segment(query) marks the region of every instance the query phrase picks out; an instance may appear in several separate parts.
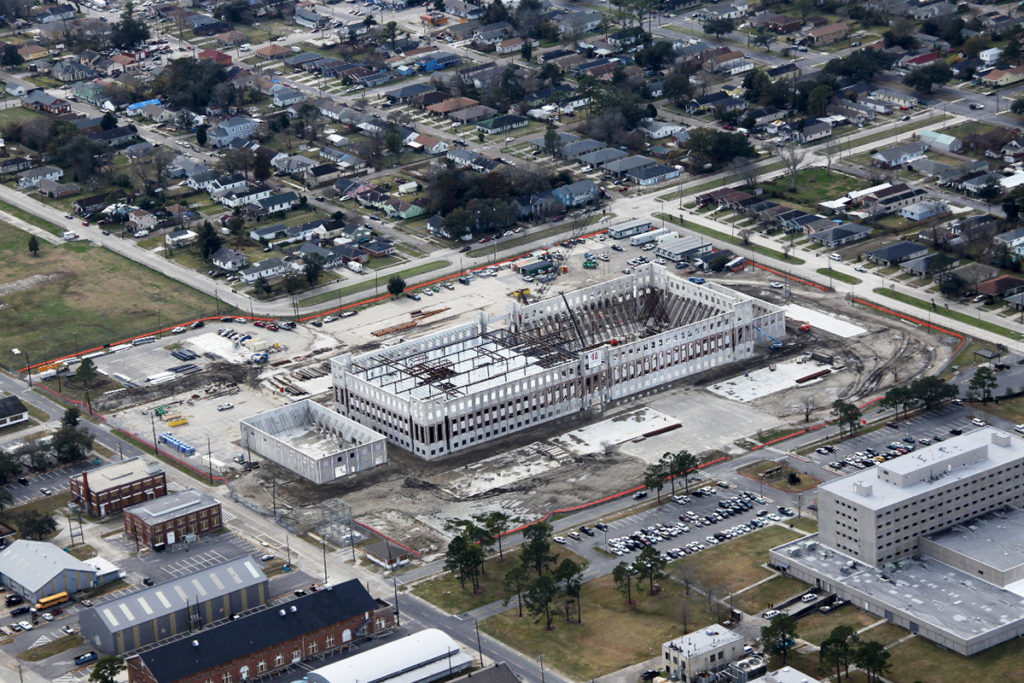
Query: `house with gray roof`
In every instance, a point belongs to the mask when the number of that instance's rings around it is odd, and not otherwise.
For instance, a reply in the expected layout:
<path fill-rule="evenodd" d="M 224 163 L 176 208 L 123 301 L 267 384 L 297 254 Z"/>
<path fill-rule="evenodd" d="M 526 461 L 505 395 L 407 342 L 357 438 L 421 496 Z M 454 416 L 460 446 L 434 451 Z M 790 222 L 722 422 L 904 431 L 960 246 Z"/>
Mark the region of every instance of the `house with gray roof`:
<path fill-rule="evenodd" d="M 865 260 L 885 266 L 893 266 L 909 260 L 923 256 L 928 253 L 928 247 L 913 242 L 903 241 L 897 241 L 881 248 L 864 254 Z"/>
<path fill-rule="evenodd" d="M 871 228 L 859 224 L 847 222 L 842 224 L 816 231 L 809 235 L 809 241 L 830 248 L 836 248 L 871 236 Z"/>
<path fill-rule="evenodd" d="M 610 162 L 604 165 L 604 169 L 614 175 L 621 176 L 640 168 L 656 164 L 655 160 L 642 156 L 636 155 Z"/>
<path fill-rule="evenodd" d="M 576 157 L 577 161 L 583 164 L 597 167 L 616 160 L 629 156 L 627 153 L 617 148 L 606 147 Z"/>

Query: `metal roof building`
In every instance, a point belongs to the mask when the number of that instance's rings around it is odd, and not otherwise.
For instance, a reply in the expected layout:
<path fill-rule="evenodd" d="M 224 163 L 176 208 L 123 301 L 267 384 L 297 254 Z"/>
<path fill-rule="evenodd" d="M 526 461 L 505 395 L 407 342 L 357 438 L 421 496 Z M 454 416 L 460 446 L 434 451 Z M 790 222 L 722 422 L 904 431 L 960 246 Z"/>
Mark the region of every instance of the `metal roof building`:
<path fill-rule="evenodd" d="M 392 681 L 396 683 L 424 683 L 447 678 L 453 673 L 459 673 L 471 667 L 475 658 L 462 652 L 457 642 L 439 629 L 426 629 L 419 632 L 373 649 L 314 670 L 307 674 L 309 683 L 352 683 L 356 681 L 373 681 L 377 683 Z"/>
<path fill-rule="evenodd" d="M 139 653 L 127 661 L 129 680 L 144 683 L 175 683 L 181 681 L 205 681 L 246 680 L 275 674 L 303 660 L 313 660 L 339 650 L 347 649 L 367 637 L 391 629 L 394 623 L 394 610 L 388 603 L 374 599 L 358 580 L 353 579 L 309 594 L 277 606 L 261 610 Z"/>
<path fill-rule="evenodd" d="M 269 595 L 268 579 L 250 556 L 242 557 L 96 606 L 80 613 L 81 634 L 95 647 L 109 653 L 120 654 L 178 634 L 201 628 L 210 623 L 265 604 Z"/>
<path fill-rule="evenodd" d="M 97 572 L 95 568 L 81 561 L 49 542 L 41 542 L 21 539 L 16 541 L 0 553 L 0 583 L 28 600 L 37 601 L 42 597 L 65 591 L 71 593 L 97 586 Z"/>

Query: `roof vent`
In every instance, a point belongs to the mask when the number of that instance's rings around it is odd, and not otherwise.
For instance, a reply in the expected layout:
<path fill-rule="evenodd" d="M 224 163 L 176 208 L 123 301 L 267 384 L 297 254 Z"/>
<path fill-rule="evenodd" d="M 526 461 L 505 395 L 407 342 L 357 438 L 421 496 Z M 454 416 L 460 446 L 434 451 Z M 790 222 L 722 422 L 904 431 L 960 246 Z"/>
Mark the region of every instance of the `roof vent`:
<path fill-rule="evenodd" d="M 283 617 L 284 616 L 286 615 L 286 610 L 282 608 L 282 609 L 279 610 L 279 615 Z"/>
<path fill-rule="evenodd" d="M 199 641 L 197 640 L 192 640 L 191 643 L 193 647 L 198 647 L 199 645 Z"/>
<path fill-rule="evenodd" d="M 295 613 L 297 612 L 297 608 L 295 605 L 291 605 L 290 607 L 290 611 L 293 613 Z"/>
<path fill-rule="evenodd" d="M 992 444 L 1003 447 L 1010 447 L 1010 435 L 1005 433 L 993 432 L 991 438 Z"/>

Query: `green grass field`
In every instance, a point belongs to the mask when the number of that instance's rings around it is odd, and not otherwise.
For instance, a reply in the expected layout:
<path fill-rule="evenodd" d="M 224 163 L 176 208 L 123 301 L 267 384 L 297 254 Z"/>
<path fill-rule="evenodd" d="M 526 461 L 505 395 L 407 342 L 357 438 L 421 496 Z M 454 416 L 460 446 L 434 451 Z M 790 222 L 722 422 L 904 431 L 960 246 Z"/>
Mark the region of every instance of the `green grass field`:
<path fill-rule="evenodd" d="M 846 606 L 838 610 L 825 614 L 815 613 L 799 620 L 797 627 L 797 632 L 800 638 L 806 641 L 820 646 L 821 642 L 839 625 L 851 625 L 855 630 L 859 630 L 874 622 L 878 619 L 867 613 L 850 606 Z M 866 634 L 865 639 L 873 639 Z"/>
<path fill-rule="evenodd" d="M 759 614 L 773 605 L 779 604 L 787 599 L 804 592 L 808 589 L 807 584 L 792 578 L 780 575 L 769 580 L 736 596 L 733 603 L 734 607 L 750 614 Z"/>
<path fill-rule="evenodd" d="M 31 256 L 27 248 L 28 234 L 0 223 L 0 282 L 10 286 L 16 283 L 19 290 L 4 295 L 3 324 L 0 328 L 0 366 L 20 369 L 26 362 L 25 352 L 33 363 L 112 342 L 168 325 L 216 312 L 212 299 L 116 254 L 84 243 L 58 246 L 42 243 L 38 258 Z M 22 355 L 11 355 L 11 348 L 22 349 Z"/>
<path fill-rule="evenodd" d="M 665 641 L 727 617 L 714 607 L 709 614 L 707 601 L 695 592 L 687 596 L 682 586 L 670 580 L 662 580 L 662 592 L 655 596 L 647 595 L 645 588 L 634 589 L 632 595 L 635 605 L 629 607 L 623 594 L 617 591 L 610 577 L 606 575 L 584 584 L 581 593 L 582 624 L 565 621 L 564 615 L 555 615 L 552 631 L 545 631 L 543 622 L 537 623 L 528 614 L 521 619 L 515 607 L 479 624 L 482 630 L 534 658 L 541 654 L 545 655 L 548 665 L 575 680 L 591 680 L 660 654 L 661 644 Z M 687 628 L 683 628 L 684 616 Z"/>
<path fill-rule="evenodd" d="M 861 283 L 861 279 L 836 270 L 827 268 L 818 268 L 816 272 L 826 277 L 830 277 L 834 280 L 855 285 Z"/>
<path fill-rule="evenodd" d="M 942 325 L 942 317 L 951 319 L 966 325 L 981 328 L 1017 341 L 1021 340 L 1024 336 L 1014 330 L 958 312 L 939 307 L 932 309 L 932 305 L 928 302 L 889 288 L 876 288 L 872 290 L 877 294 L 907 303 L 925 311 L 931 311 L 937 319 L 936 323 Z"/>
<path fill-rule="evenodd" d="M 347 295 L 375 289 L 375 285 L 381 294 L 387 294 L 386 284 L 391 275 L 380 277 L 376 282 L 373 277 L 368 276 L 361 282 L 332 291 L 301 299 L 300 304 L 304 306 L 326 303 L 339 300 Z M 437 260 L 402 270 L 397 274 L 402 278 L 407 280 L 415 276 L 446 268 L 452 264 L 446 260 Z M 407 290 L 415 289 L 415 285 L 410 287 L 407 281 Z"/>
<path fill-rule="evenodd" d="M 734 592 L 769 576 L 773 573 L 763 566 L 768 560 L 769 549 L 798 538 L 799 534 L 780 526 L 771 525 L 762 529 L 711 547 L 701 552 L 670 563 L 669 567 L 670 575 L 680 577 L 688 572 L 692 579 L 704 586 L 719 587 L 719 593 L 725 591 Z"/>
<path fill-rule="evenodd" d="M 860 179 L 835 171 L 830 174 L 825 168 L 818 167 L 799 170 L 796 174 L 796 189 L 792 190 L 792 180 L 787 174 L 771 182 L 762 184 L 764 189 L 781 199 L 798 205 L 812 212 L 818 212 L 818 202 L 838 198 L 853 190 L 861 188 L 863 183 Z"/>

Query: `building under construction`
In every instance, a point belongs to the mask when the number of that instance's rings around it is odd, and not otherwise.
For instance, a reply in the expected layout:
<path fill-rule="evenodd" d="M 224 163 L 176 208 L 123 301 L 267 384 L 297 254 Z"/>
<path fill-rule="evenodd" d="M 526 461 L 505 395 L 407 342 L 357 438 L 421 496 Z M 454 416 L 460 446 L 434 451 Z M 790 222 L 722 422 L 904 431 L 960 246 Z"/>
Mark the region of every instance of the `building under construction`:
<path fill-rule="evenodd" d="M 336 408 L 340 413 L 387 436 L 390 441 L 427 460 L 472 447 L 534 425 L 595 408 L 731 362 L 752 357 L 758 344 L 775 345 L 785 333 L 785 316 L 781 308 L 714 283 L 698 284 L 679 278 L 663 267 L 649 263 L 627 276 L 531 304 L 510 303 L 506 315 L 493 317 L 481 312 L 477 321 L 356 357 L 346 353 L 332 360 Z"/>

